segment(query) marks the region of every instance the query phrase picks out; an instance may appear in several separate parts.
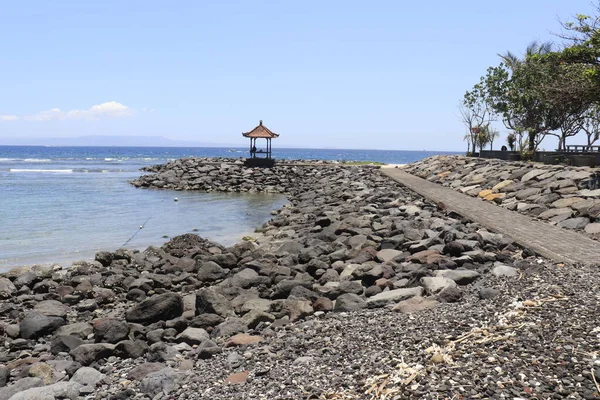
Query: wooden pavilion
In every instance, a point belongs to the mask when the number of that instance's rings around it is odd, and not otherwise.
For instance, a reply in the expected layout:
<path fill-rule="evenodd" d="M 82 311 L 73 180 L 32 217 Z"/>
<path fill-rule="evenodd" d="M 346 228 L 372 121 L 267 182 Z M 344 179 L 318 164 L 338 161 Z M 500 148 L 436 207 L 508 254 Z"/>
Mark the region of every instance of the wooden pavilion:
<path fill-rule="evenodd" d="M 251 158 L 257 158 L 257 155 L 261 156 L 264 155 L 266 159 L 271 159 L 272 151 L 271 143 L 271 139 L 279 137 L 279 135 L 273 132 L 263 125 L 263 121 L 261 119 L 258 125 L 252 130 L 248 132 L 241 134 L 245 137 L 250 138 L 250 152 Z M 266 139 L 266 149 L 257 149 L 256 144 L 256 139 Z"/>

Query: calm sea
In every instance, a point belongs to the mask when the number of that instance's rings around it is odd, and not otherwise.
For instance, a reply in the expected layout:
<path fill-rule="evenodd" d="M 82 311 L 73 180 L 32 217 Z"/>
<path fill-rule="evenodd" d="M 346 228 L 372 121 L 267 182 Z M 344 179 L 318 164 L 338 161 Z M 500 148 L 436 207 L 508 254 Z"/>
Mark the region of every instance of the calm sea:
<path fill-rule="evenodd" d="M 139 176 L 141 167 L 188 156 L 211 157 L 246 157 L 246 149 L 216 148 L 106 147 L 68 147 L 0 146 L 0 271 L 15 266 L 42 263 L 58 263 L 66 266 L 75 260 L 92 258 L 95 252 L 102 250 L 113 250 L 120 247 L 143 249 L 150 245 L 160 245 L 170 237 L 189 232 L 193 232 L 226 245 L 233 244 L 269 219 L 271 211 L 279 208 L 287 202 L 284 196 L 261 194 L 222 194 L 135 189 L 127 182 Z M 377 161 L 387 163 L 409 163 L 441 152 L 409 151 L 290 149 L 276 149 L 274 156 L 279 159 L 307 159 Z"/>

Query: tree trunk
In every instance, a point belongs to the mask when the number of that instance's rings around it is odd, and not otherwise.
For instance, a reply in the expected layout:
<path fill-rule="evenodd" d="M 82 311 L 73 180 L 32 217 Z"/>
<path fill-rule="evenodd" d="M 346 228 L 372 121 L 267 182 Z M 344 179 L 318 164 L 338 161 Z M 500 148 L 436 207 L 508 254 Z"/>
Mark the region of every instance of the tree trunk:
<path fill-rule="evenodd" d="M 528 139 L 529 141 L 528 145 L 528 149 L 532 154 L 535 150 L 535 140 L 537 135 L 536 132 L 532 131 L 529 131 L 528 134 Z"/>

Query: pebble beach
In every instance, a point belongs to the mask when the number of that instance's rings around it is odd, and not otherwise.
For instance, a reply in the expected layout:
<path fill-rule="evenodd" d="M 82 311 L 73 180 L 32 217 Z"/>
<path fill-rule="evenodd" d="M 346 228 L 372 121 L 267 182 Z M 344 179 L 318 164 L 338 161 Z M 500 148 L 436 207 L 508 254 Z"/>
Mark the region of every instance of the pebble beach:
<path fill-rule="evenodd" d="M 245 240 L 228 247 L 191 234 L 174 237 L 161 246 L 96 253 L 95 261 L 81 261 L 68 268 L 37 266 L 14 269 L 0 277 L 0 331 L 5 341 L 0 349 L 0 399 L 461 399 L 600 398 L 600 379 L 597 264 L 570 264 L 547 259 L 505 237 L 420 196 L 381 174 L 378 166 L 341 163 L 288 161 L 269 169 L 247 168 L 237 159 L 185 158 L 149 168 L 131 184 L 136 188 L 216 192 L 281 193 L 290 201 Z M 405 170 L 417 176 L 595 239 L 598 220 L 594 170 L 438 156 L 404 166 Z"/>

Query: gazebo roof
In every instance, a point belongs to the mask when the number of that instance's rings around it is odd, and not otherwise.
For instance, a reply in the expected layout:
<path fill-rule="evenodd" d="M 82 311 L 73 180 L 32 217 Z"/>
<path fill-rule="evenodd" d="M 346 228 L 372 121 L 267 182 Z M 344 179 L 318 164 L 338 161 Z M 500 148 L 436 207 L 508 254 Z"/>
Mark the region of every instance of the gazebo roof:
<path fill-rule="evenodd" d="M 263 125 L 262 121 L 261 119 L 259 125 L 249 132 L 243 133 L 241 134 L 245 137 L 254 138 L 275 138 L 279 137 L 279 134 L 277 134 L 268 129 L 267 127 Z"/>

